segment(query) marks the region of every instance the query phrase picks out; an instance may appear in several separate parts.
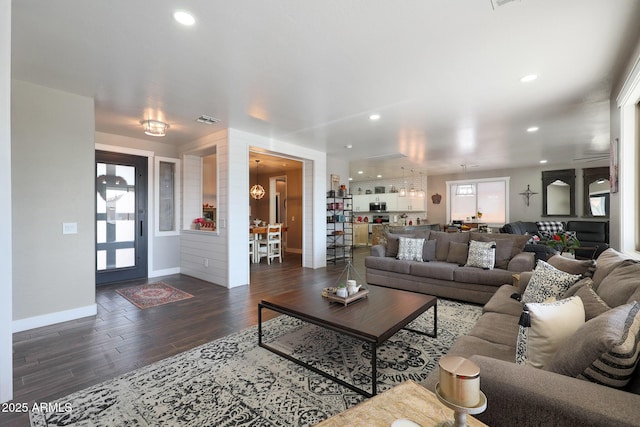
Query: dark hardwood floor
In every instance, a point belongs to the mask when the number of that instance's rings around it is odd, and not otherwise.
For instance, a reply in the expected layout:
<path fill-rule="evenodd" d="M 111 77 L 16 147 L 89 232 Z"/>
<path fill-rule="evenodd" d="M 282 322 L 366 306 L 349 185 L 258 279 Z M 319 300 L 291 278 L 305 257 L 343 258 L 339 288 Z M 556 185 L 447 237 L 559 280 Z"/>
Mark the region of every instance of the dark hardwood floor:
<path fill-rule="evenodd" d="M 35 403 L 47 402 L 227 335 L 257 324 L 257 304 L 264 295 L 281 292 L 306 283 L 333 285 L 346 265 L 341 263 L 314 270 L 301 267 L 301 255 L 287 253 L 282 264 L 251 264 L 251 285 L 229 289 L 183 275 L 174 275 L 97 287 L 98 316 L 85 318 L 17 333 L 13 335 L 14 403 L 27 403 L 30 408 Z M 139 309 L 115 292 L 119 288 L 162 281 L 193 295 L 190 299 L 143 310 Z M 29 426 L 28 414 L 1 412 L 0 426 Z M 369 253 L 369 248 L 359 248 L 354 251 L 354 265 L 364 279 L 364 256 Z M 264 311 L 265 320 L 276 316 L 274 312 Z"/>

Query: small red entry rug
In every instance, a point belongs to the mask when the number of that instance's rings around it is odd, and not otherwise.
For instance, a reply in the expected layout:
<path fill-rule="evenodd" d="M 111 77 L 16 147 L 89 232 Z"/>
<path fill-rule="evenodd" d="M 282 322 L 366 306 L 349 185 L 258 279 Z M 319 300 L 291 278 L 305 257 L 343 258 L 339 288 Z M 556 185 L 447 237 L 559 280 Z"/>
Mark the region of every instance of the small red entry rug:
<path fill-rule="evenodd" d="M 120 295 L 139 308 L 144 309 L 186 299 L 194 296 L 162 282 L 155 283 L 142 285 L 126 288 L 116 290 Z"/>

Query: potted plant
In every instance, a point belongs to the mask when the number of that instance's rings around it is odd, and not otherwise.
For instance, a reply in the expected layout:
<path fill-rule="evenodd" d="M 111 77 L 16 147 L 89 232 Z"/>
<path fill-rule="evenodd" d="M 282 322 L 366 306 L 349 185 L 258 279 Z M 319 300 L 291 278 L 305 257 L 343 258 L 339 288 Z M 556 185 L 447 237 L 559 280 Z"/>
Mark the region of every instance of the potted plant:
<path fill-rule="evenodd" d="M 563 254 L 570 254 L 572 258 L 575 254 L 575 249 L 579 248 L 580 244 L 579 240 L 575 236 L 562 233 L 554 233 L 551 238 L 546 242 L 547 246 L 551 247 L 561 253 L 565 256 L 567 256 Z"/>

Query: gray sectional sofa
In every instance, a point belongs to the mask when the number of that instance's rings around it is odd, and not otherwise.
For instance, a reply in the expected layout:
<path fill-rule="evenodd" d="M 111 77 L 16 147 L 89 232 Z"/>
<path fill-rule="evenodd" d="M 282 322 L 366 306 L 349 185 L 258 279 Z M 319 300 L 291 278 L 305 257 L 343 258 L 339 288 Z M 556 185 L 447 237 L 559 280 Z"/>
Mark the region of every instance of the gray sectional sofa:
<path fill-rule="evenodd" d="M 523 310 L 523 304 L 511 296 L 524 293 L 532 273 L 522 273 L 517 284 L 502 286 L 483 308 L 483 314 L 470 333 L 457 339 L 448 354 L 469 358 L 479 365 L 481 388 L 488 398 L 488 405 L 486 411 L 475 416 L 488 425 L 496 426 L 636 426 L 640 425 L 640 369 L 636 366 L 630 383 L 622 389 L 618 389 L 554 372 L 546 367 L 541 369 L 515 363 L 517 341 L 519 330 L 518 324 Z M 612 249 L 607 249 L 597 260 L 593 271 L 593 261 L 582 261 L 570 260 L 557 255 L 550 258 L 548 262 L 561 270 L 574 274 L 592 275 L 592 282 L 589 286 L 599 296 L 594 298 L 598 304 L 603 300 L 606 304 L 602 315 L 640 299 L 640 263 Z M 599 337 L 604 341 L 612 340 L 602 327 L 597 333 L 590 335 L 583 329 L 579 329 L 570 339 L 585 340 L 594 340 Z M 433 391 L 438 380 L 437 368 L 423 383 L 429 389 Z M 577 354 L 569 360 L 580 359 L 586 352 L 582 347 L 574 346 L 572 341 L 568 347 L 576 348 Z M 640 334 L 637 330 L 626 335 L 636 340 L 635 353 L 639 352 L 637 341 Z M 625 324 L 631 322 L 627 318 L 621 322 Z M 586 310 L 588 302 L 583 298 Z"/>
<path fill-rule="evenodd" d="M 483 304 L 487 302 L 501 285 L 513 283 L 513 274 L 532 270 L 534 266 L 534 254 L 522 251 L 529 236 L 474 232 L 450 233 L 429 230 L 424 230 L 404 237 L 423 238 L 431 243 L 431 248 L 435 247 L 435 252 L 429 256 L 426 241 L 425 248 L 424 262 L 395 259 L 398 251 L 398 240 L 401 235 L 388 234 L 386 244 L 372 246 L 371 255 L 365 258 L 366 282 L 370 284 L 390 287 L 442 297 Z M 485 242 L 496 241 L 496 253 L 495 267 L 491 270 L 464 266 L 466 255 L 463 250 L 470 240 Z"/>

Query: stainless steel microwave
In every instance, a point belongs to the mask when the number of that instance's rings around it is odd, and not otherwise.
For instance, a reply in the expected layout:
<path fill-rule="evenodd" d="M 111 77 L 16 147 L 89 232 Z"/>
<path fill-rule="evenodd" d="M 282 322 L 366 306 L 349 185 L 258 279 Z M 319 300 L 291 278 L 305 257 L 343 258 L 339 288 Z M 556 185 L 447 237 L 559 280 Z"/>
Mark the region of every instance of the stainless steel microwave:
<path fill-rule="evenodd" d="M 386 202 L 370 202 L 369 205 L 369 211 L 374 212 L 386 212 L 387 210 Z"/>

